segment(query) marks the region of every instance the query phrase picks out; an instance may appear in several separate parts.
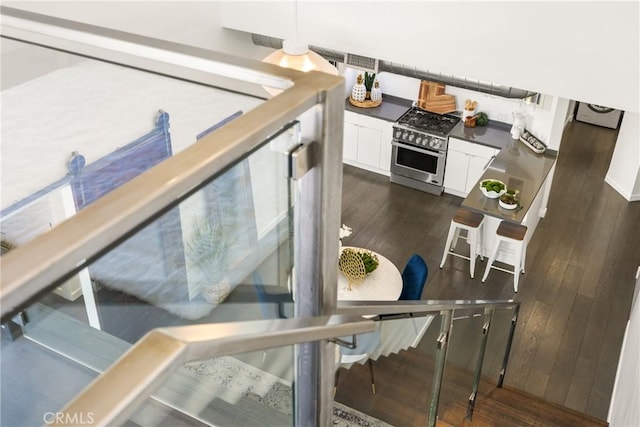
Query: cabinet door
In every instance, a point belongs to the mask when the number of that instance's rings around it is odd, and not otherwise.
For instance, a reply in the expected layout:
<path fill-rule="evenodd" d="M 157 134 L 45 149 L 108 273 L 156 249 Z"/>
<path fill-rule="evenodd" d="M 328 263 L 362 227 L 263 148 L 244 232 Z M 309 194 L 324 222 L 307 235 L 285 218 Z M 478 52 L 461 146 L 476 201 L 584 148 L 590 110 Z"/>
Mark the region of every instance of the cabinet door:
<path fill-rule="evenodd" d="M 478 181 L 484 172 L 486 167 L 490 160 L 489 158 L 480 157 L 476 156 L 469 156 L 469 163 L 467 177 L 465 187 L 465 192 L 468 193 Z"/>
<path fill-rule="evenodd" d="M 445 190 L 451 190 L 451 194 L 461 195 L 466 192 L 466 187 L 469 164 L 469 157 L 467 154 L 454 150 L 449 149 L 447 154 L 444 183 Z"/>
<path fill-rule="evenodd" d="M 358 131 L 359 127 L 351 123 L 344 122 L 343 149 L 343 160 L 349 160 L 354 161 L 357 159 L 358 145 Z"/>
<path fill-rule="evenodd" d="M 393 136 L 393 124 L 390 122 L 385 122 L 382 127 L 381 131 L 380 144 L 380 159 L 379 168 L 385 172 L 390 173 L 391 158 L 392 152 L 392 146 L 391 144 Z"/>
<path fill-rule="evenodd" d="M 485 152 L 483 156 L 469 156 L 469 165 L 467 177 L 466 190 L 467 193 L 470 192 L 473 187 L 478 181 L 483 174 L 486 168 L 493 159 L 494 158 L 490 156 L 495 156 L 498 150 L 493 150 Z"/>
<path fill-rule="evenodd" d="M 357 161 L 371 167 L 378 168 L 380 161 L 380 142 L 381 134 L 380 130 L 366 127 L 359 127 L 358 134 Z"/>

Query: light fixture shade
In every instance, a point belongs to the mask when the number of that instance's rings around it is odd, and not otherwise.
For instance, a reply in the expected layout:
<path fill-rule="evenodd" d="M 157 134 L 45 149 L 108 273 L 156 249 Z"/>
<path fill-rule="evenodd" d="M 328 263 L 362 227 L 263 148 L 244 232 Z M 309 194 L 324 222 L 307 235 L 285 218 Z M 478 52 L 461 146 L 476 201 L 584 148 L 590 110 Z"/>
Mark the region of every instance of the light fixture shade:
<path fill-rule="evenodd" d="M 272 53 L 263 59 L 263 62 L 274 64 L 286 68 L 294 69 L 306 72 L 314 70 L 336 75 L 338 74 L 338 70 L 320 55 L 308 49 L 308 46 L 303 44 L 294 44 L 286 40 L 283 43 L 283 48 Z"/>

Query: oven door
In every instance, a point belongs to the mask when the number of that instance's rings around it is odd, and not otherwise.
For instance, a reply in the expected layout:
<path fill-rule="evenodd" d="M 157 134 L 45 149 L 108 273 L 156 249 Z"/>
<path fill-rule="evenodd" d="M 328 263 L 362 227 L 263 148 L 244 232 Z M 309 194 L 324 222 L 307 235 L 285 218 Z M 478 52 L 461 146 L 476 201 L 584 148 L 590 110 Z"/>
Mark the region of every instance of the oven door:
<path fill-rule="evenodd" d="M 442 151 L 434 151 L 402 143 L 395 140 L 392 143 L 392 150 L 391 173 L 406 177 L 412 179 L 440 186 L 443 185 L 444 172 L 446 152 Z"/>

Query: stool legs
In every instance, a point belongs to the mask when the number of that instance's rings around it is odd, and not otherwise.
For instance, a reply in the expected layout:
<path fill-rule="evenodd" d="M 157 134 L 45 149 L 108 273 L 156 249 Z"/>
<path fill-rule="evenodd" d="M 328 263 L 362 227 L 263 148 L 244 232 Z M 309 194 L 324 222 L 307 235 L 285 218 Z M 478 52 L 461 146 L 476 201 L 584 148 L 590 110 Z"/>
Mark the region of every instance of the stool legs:
<path fill-rule="evenodd" d="M 523 248 L 524 244 L 516 245 L 516 252 L 514 270 L 514 292 L 517 293 L 518 291 L 518 282 L 521 271 L 523 264 L 522 265 Z"/>
<path fill-rule="evenodd" d="M 474 275 L 476 260 L 478 248 L 478 235 L 482 232 L 480 227 L 476 232 L 472 232 L 468 231 L 467 240 L 469 244 L 470 248 L 470 276 L 473 280 Z"/>
<path fill-rule="evenodd" d="M 481 281 L 483 283 L 485 282 L 487 278 L 492 265 L 494 261 L 500 245 L 500 239 L 496 239 L 491 250 L 490 256 L 489 256 L 485 270 L 482 278 Z"/>
<path fill-rule="evenodd" d="M 514 257 L 515 261 L 513 273 L 514 277 L 514 292 L 518 293 L 518 284 L 520 273 L 524 273 L 526 254 L 526 245 L 521 241 L 514 241 L 497 238 L 495 241 L 482 278 L 481 282 L 485 282 L 489 274 L 489 272 L 496 257 L 502 243 L 512 242 L 514 244 L 516 252 Z M 508 272 L 507 270 L 502 270 Z"/>
<path fill-rule="evenodd" d="M 476 259 L 479 254 L 478 247 L 481 241 L 482 223 L 477 227 L 474 228 L 468 227 L 452 222 L 449 231 L 440 267 L 443 268 L 449 254 L 467 259 L 467 257 L 457 254 L 453 252 L 459 237 L 465 237 L 460 235 L 462 230 L 466 230 L 466 235 L 465 239 L 470 247 L 470 254 L 469 258 L 470 264 L 470 277 L 474 279 L 475 265 Z M 480 254 L 481 259 L 485 258 Z"/>
<path fill-rule="evenodd" d="M 443 268 L 450 251 L 454 250 L 453 249 L 452 244 L 453 246 L 454 236 L 458 231 L 458 229 L 452 221 L 449 231 L 443 255 L 440 266 L 440 268 Z"/>

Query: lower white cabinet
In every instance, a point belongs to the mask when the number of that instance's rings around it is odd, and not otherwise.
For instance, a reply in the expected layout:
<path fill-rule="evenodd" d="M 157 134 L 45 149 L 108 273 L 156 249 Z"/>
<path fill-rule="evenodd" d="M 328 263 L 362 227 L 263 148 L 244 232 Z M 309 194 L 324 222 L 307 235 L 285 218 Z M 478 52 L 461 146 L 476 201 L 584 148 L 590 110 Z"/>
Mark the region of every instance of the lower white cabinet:
<path fill-rule="evenodd" d="M 344 163 L 366 169 L 375 172 L 389 175 L 390 171 L 392 130 L 393 123 L 348 111 L 345 111 L 344 135 L 343 150 L 343 159 Z"/>
<path fill-rule="evenodd" d="M 462 197 L 466 197 L 473 187 L 477 182 L 492 159 L 496 156 L 500 149 L 498 149 L 450 137 L 448 141 L 448 148 L 444 181 L 444 191 L 448 193 Z"/>

